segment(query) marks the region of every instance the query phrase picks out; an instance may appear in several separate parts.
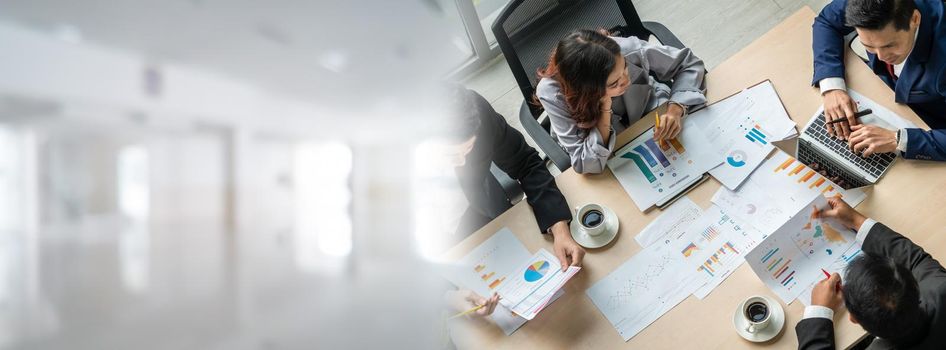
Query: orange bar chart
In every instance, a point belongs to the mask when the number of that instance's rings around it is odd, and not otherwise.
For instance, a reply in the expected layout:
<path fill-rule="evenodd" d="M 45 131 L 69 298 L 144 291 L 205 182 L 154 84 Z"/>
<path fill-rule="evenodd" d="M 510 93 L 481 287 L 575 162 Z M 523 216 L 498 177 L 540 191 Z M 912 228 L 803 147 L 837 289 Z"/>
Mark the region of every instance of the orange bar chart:
<path fill-rule="evenodd" d="M 804 164 L 799 164 L 799 165 L 795 167 L 792 171 L 787 174 L 790 176 L 792 176 L 797 174 L 806 167 Z"/>
<path fill-rule="evenodd" d="M 809 184 L 809 189 L 811 189 L 815 187 L 819 187 L 827 180 L 824 178 L 819 178 L 819 179 L 815 181 L 810 185 Z"/>
<path fill-rule="evenodd" d="M 794 160 L 795 159 L 790 157 L 781 164 L 773 171 L 777 172 L 787 169 L 794 161 Z"/>
<path fill-rule="evenodd" d="M 669 140 L 674 149 L 679 153 L 682 154 L 686 151 L 683 145 L 675 138 Z"/>
<path fill-rule="evenodd" d="M 798 183 L 806 182 L 811 179 L 814 175 L 816 173 L 812 170 L 809 170 L 807 173 L 798 180 Z"/>

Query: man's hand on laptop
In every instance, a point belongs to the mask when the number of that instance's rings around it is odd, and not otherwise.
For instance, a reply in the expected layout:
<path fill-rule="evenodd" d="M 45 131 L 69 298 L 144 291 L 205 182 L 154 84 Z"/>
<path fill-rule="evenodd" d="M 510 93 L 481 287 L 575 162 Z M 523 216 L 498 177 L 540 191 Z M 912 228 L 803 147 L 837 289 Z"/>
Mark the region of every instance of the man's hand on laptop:
<path fill-rule="evenodd" d="M 823 99 L 825 122 L 828 123 L 837 119 L 848 119 L 845 121 L 826 125 L 827 130 L 830 135 L 846 140 L 850 137 L 851 131 L 851 126 L 859 124 L 855 116 L 857 109 L 856 102 L 847 94 L 846 90 L 837 89 L 828 91 L 823 94 Z"/>
<path fill-rule="evenodd" d="M 897 132 L 874 125 L 865 125 L 851 125 L 852 134 L 850 134 L 849 141 L 851 148 L 856 154 L 860 154 L 865 157 L 878 153 L 886 153 L 895 152 L 897 148 Z"/>

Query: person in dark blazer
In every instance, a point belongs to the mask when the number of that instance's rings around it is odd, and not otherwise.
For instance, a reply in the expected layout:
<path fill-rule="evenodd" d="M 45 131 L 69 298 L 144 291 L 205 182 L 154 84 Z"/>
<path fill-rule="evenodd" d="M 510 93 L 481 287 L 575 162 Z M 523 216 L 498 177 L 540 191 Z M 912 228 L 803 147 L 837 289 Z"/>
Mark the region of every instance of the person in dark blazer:
<path fill-rule="evenodd" d="M 454 150 L 456 173 L 463 191 L 471 205 L 461 220 L 461 229 L 475 230 L 512 207 L 500 185 L 490 171 L 490 164 L 495 163 L 498 168 L 519 182 L 532 209 L 541 232 L 553 235 L 554 252 L 562 264 L 563 270 L 568 266 L 580 266 L 584 251 L 571 236 L 569 225 L 572 215 L 566 200 L 556 185 L 555 180 L 534 148 L 528 145 L 520 132 L 508 125 L 504 118 L 494 110 L 487 100 L 475 92 L 461 87 L 451 87 L 456 120 L 450 132 Z"/>
<path fill-rule="evenodd" d="M 834 0 L 826 6 L 815 20 L 813 26 L 814 75 L 812 84 L 820 87 L 824 102 L 826 120 L 847 119 L 828 126 L 828 133 L 849 141 L 852 148 L 865 154 L 898 152 L 903 158 L 946 161 L 946 23 L 943 0 Z M 872 125 L 860 125 L 853 115 L 857 112 L 857 106 L 847 93 L 844 78 L 844 35 L 857 31 L 858 38 L 868 51 L 868 65 L 877 76 L 895 92 L 895 101 L 909 106 L 932 130 L 914 128 L 891 130 Z"/>
<path fill-rule="evenodd" d="M 866 349 L 946 349 L 946 269 L 936 260 L 915 243 L 884 225 L 866 217 L 854 210 L 839 198 L 829 199 L 830 209 L 821 212 L 819 216 L 836 218 L 846 226 L 857 231 L 856 241 L 862 242 L 862 254 L 853 260 L 846 269 L 845 282 L 839 286 L 841 279 L 837 273 L 817 284 L 812 293 L 811 305 L 805 309 L 804 318 L 795 326 L 800 349 L 835 349 L 833 326 L 834 311 L 843 304 L 849 310 L 849 317 L 852 322 L 860 325 L 875 338 Z"/>

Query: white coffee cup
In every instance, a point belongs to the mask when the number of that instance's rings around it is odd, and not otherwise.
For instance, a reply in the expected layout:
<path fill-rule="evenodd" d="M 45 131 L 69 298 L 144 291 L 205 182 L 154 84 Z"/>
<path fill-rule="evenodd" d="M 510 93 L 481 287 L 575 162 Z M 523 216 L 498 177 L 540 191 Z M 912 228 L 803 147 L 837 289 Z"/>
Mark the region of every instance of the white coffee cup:
<path fill-rule="evenodd" d="M 772 307 L 769 303 L 768 300 L 760 296 L 752 296 L 745 300 L 741 305 L 740 309 L 746 321 L 745 331 L 749 333 L 756 333 L 765 329 L 770 323 L 772 311 Z"/>
<path fill-rule="evenodd" d="M 603 207 L 597 204 L 586 204 L 577 208 L 576 209 L 576 216 L 575 220 L 578 220 L 580 228 L 590 236 L 597 236 L 605 232 L 606 227 L 605 222 L 605 211 Z"/>

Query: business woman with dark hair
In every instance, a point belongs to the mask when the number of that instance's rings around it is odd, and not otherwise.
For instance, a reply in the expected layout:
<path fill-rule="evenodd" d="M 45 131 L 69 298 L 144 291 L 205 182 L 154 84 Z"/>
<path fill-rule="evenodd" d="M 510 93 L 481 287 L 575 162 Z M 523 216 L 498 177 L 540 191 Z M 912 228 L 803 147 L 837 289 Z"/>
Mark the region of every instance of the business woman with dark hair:
<path fill-rule="evenodd" d="M 660 127 L 655 130 L 655 138 L 661 141 L 676 137 L 682 129 L 682 118 L 689 109 L 705 103 L 704 63 L 687 48 L 681 49 L 647 42 L 636 38 L 610 37 L 605 31 L 578 30 L 571 33 L 559 42 L 552 52 L 547 67 L 539 72 L 540 79 L 536 91 L 536 98 L 549 115 L 553 135 L 570 156 L 573 169 L 580 173 L 598 173 L 602 172 L 614 146 L 615 135 L 648 112 L 665 103 L 669 104 L 666 113 L 661 114 Z"/>

